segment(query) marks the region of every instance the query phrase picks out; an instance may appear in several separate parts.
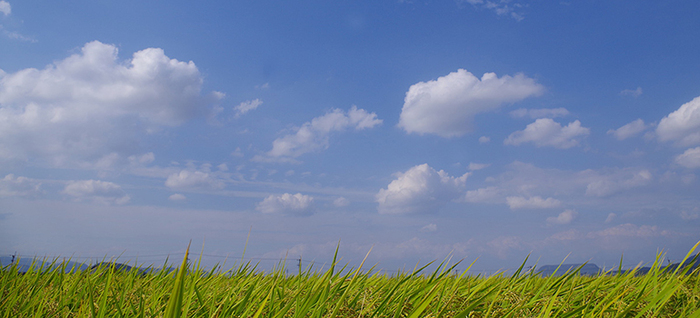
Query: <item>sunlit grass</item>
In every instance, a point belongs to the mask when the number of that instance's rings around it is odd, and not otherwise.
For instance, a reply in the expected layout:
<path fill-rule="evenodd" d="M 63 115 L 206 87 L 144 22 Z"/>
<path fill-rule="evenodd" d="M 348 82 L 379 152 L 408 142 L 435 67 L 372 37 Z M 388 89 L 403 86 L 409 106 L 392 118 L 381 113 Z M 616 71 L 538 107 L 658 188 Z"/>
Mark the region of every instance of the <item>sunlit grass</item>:
<path fill-rule="evenodd" d="M 455 264 L 440 263 L 433 272 L 424 272 L 429 264 L 410 272 L 401 272 L 395 275 L 372 273 L 371 269 L 340 267 L 337 263 L 337 250 L 333 262 L 327 270 L 319 271 L 311 268 L 294 275 L 286 275 L 284 262 L 268 273 L 258 271 L 252 263 L 241 263 L 227 272 L 216 268 L 204 271 L 198 263 L 188 265 L 188 252 L 176 272 L 163 270 L 146 273 L 134 269 L 130 271 L 115 270 L 114 266 L 105 266 L 92 270 L 66 272 L 66 263 L 55 262 L 49 266 L 34 265 L 24 274 L 19 273 L 15 265 L 0 271 L 0 317 L 306 317 L 633 317 L 700 317 L 700 277 L 698 271 L 690 272 L 690 267 L 679 267 L 669 270 L 662 268 L 659 255 L 648 274 L 639 276 L 632 271 L 583 277 L 575 270 L 560 276 L 541 277 L 532 271 L 523 271 L 523 266 L 512 275 L 469 276 L 469 268 L 460 274 L 454 274 Z M 689 259 L 697 244 L 682 262 L 687 263 L 696 259 Z"/>

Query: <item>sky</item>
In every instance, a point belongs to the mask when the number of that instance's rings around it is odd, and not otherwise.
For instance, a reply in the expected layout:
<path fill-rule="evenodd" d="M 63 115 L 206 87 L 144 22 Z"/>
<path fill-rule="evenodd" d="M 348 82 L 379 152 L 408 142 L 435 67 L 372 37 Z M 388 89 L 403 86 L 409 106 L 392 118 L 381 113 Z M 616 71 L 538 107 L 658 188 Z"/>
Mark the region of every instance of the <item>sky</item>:
<path fill-rule="evenodd" d="M 342 261 L 356 266 L 370 250 L 368 263 L 389 271 L 452 257 L 474 263 L 474 272 L 516 268 L 530 255 L 528 265 L 591 262 L 601 266 L 649 264 L 662 251 L 667 261 L 680 261 L 700 237 L 700 3 L 693 1 L 382 0 L 296 1 L 85 1 L 0 0 L 0 255 L 72 257 L 76 260 L 114 257 L 148 264 L 181 257 L 189 241 L 207 266 L 243 257 L 270 268 L 278 259 L 303 259 L 304 264 L 328 264 L 338 246 Z"/>

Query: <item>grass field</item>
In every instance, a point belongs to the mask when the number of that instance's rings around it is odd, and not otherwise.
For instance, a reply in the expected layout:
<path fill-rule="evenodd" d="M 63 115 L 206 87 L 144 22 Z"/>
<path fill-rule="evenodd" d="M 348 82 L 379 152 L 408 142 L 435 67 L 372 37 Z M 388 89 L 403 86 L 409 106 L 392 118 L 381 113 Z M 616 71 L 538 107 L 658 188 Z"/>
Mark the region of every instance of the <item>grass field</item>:
<path fill-rule="evenodd" d="M 686 267 L 669 270 L 660 267 L 659 256 L 647 275 L 635 276 L 633 271 L 614 275 L 582 276 L 573 271 L 561 276 L 542 277 L 521 269 L 510 275 L 499 274 L 486 277 L 469 275 L 469 269 L 459 274 L 454 273 L 455 264 L 441 263 L 433 272 L 424 272 L 425 267 L 391 276 L 371 273 L 371 269 L 351 269 L 334 265 L 324 270 L 309 269 L 294 275 L 285 274 L 284 263 L 270 273 L 260 272 L 247 262 L 227 271 L 216 269 L 205 271 L 196 263 L 188 265 L 185 258 L 176 272 L 160 271 L 145 274 L 134 270 L 126 272 L 109 267 L 66 273 L 65 264 L 51 269 L 33 269 L 23 274 L 18 273 L 16 267 L 6 267 L 0 274 L 0 317 L 269 317 L 564 317 L 700 317 L 700 274 Z M 688 263 L 697 243 L 683 261 Z"/>

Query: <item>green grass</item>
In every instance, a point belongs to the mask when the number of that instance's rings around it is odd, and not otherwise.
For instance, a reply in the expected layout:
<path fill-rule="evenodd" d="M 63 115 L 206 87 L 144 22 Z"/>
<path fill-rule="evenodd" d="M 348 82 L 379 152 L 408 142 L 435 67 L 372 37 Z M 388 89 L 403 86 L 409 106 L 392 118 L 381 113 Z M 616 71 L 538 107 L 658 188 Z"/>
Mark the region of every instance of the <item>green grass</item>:
<path fill-rule="evenodd" d="M 575 270 L 560 276 L 541 277 L 530 272 L 522 272 L 523 266 L 512 275 L 470 276 L 469 269 L 458 275 L 453 274 L 456 264 L 441 263 L 433 272 L 424 272 L 428 265 L 410 272 L 403 272 L 393 276 L 374 274 L 360 267 L 355 269 L 337 266 L 337 251 L 329 270 L 319 271 L 310 268 L 296 275 L 286 275 L 283 263 L 270 273 L 262 273 L 249 263 L 242 263 L 227 272 L 216 269 L 205 271 L 198 264 L 188 265 L 186 256 L 176 272 L 161 271 L 143 275 L 135 270 L 129 272 L 119 271 L 111 267 L 65 273 L 63 265 L 53 268 L 36 266 L 24 274 L 17 273 L 17 267 L 8 267 L 0 273 L 0 317 L 293 317 L 600 317 L 700 317 L 700 273 L 688 271 L 688 267 L 667 271 L 660 266 L 659 256 L 648 274 L 636 277 L 633 272 L 615 275 L 581 276 Z M 683 261 L 688 262 L 697 244 Z"/>

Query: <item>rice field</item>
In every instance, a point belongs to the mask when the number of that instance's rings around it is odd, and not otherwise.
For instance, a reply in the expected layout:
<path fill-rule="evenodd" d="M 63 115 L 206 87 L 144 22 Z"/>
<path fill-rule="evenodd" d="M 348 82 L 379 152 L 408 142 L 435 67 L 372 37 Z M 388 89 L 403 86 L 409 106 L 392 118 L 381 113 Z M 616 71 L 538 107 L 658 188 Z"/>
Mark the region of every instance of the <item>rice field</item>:
<path fill-rule="evenodd" d="M 502 273 L 489 276 L 470 276 L 468 267 L 463 273 L 454 274 L 455 264 L 431 264 L 438 268 L 426 273 L 429 265 L 393 275 L 373 273 L 372 268 L 347 268 L 334 263 L 325 270 L 308 269 L 288 276 L 281 263 L 276 270 L 264 273 L 250 263 L 242 263 L 227 271 L 218 268 L 203 270 L 198 262 L 189 265 L 186 256 L 175 271 L 160 270 L 151 272 L 118 270 L 113 266 L 103 266 L 94 270 L 70 271 L 63 262 L 42 267 L 38 264 L 25 273 L 18 273 L 16 266 L 9 266 L 0 271 L 0 317 L 280 317 L 590 317 L 700 317 L 700 274 L 687 267 L 662 268 L 659 255 L 646 275 L 635 275 L 634 271 L 607 273 L 595 276 L 581 276 L 574 270 L 559 276 L 541 277 L 533 271 L 523 271 L 524 264 L 515 273 L 508 275 Z M 700 242 L 685 256 L 684 264 L 696 260 L 690 257 Z"/>

